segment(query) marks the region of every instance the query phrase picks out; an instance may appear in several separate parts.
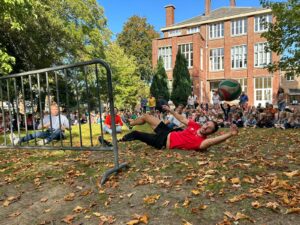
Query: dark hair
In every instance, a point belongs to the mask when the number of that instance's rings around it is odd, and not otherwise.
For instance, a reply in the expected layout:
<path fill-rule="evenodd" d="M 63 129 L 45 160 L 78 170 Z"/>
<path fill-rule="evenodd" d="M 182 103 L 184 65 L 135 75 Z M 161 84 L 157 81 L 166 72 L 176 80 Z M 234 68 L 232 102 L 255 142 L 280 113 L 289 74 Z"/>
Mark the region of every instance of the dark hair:
<path fill-rule="evenodd" d="M 211 121 L 214 125 L 214 129 L 212 133 L 214 133 L 218 131 L 219 127 L 218 123 L 214 121 L 211 120 Z"/>

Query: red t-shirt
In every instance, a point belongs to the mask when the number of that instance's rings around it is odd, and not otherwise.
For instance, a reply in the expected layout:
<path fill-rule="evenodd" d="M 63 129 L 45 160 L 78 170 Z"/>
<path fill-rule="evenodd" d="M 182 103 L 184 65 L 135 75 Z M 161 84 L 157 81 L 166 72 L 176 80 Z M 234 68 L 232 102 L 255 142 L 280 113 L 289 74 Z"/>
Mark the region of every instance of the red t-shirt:
<path fill-rule="evenodd" d="M 170 144 L 169 148 L 172 149 L 179 148 L 177 149 L 192 150 L 199 150 L 200 145 L 206 138 L 207 137 L 198 136 L 197 131 L 197 130 L 202 127 L 197 123 L 191 120 L 189 120 L 188 125 L 186 129 L 182 131 L 172 132 L 170 134 Z"/>
<path fill-rule="evenodd" d="M 123 125 L 123 123 L 120 116 L 119 115 L 115 115 L 115 121 L 116 125 L 124 126 Z M 109 115 L 105 118 L 105 122 L 103 122 L 107 125 L 111 126 L 111 115 Z"/>

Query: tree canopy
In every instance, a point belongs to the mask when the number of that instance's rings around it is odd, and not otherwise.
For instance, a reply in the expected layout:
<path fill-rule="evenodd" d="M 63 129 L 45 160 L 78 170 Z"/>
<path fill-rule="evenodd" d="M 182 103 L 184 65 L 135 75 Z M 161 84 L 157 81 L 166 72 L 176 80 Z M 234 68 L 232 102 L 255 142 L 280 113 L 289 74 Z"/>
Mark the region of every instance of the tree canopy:
<path fill-rule="evenodd" d="M 134 57 L 128 56 L 120 46 L 116 43 L 111 43 L 105 51 L 105 56 L 107 61 L 111 66 L 113 78 L 113 84 L 115 100 L 116 107 L 125 107 L 132 108 L 136 105 L 137 101 L 137 96 L 143 94 L 143 90 L 147 89 L 147 85 L 141 80 L 139 76 L 136 72 L 136 62 Z"/>
<path fill-rule="evenodd" d="M 152 77 L 152 40 L 159 37 L 159 33 L 155 31 L 153 26 L 148 23 L 146 18 L 137 16 L 131 16 L 128 20 L 124 25 L 121 33 L 117 37 L 117 41 L 120 46 L 124 48 L 126 54 L 134 56 L 136 59 L 138 67 L 137 68 L 137 72 L 143 80 L 150 81 Z"/>
<path fill-rule="evenodd" d="M 264 7 L 271 8 L 273 15 L 276 19 L 276 23 L 269 23 L 268 26 L 269 30 L 261 35 L 268 40 L 269 45 L 268 48 L 277 54 L 281 56 L 279 62 L 272 62 L 268 67 L 269 71 L 273 72 L 277 70 L 281 70 L 286 71 L 287 74 L 293 74 L 300 75 L 300 9 L 300 4 L 299 0 L 289 0 L 286 2 L 274 2 L 266 0 L 261 0 L 261 3 Z"/>
<path fill-rule="evenodd" d="M 96 0 L 67 0 L 63 1 L 57 0 L 47 0 L 43 1 L 33 0 L 0 0 L 0 66 L 2 74 L 21 71 L 47 67 L 59 64 L 85 60 L 104 56 L 104 47 L 110 39 L 110 32 L 107 27 L 102 7 L 97 4 Z"/>

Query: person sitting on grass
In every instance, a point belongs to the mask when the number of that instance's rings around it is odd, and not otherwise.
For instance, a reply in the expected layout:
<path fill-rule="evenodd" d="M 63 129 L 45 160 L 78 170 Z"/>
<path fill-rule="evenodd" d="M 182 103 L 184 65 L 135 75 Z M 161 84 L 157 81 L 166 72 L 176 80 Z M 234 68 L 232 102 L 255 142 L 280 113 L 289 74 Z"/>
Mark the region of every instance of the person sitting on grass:
<path fill-rule="evenodd" d="M 118 114 L 118 110 L 115 106 L 114 111 L 115 116 L 116 132 L 121 134 L 122 130 L 123 123 L 121 118 Z M 112 134 L 111 123 L 111 117 L 110 112 L 105 119 L 103 128 L 103 132 L 106 133 Z"/>
<path fill-rule="evenodd" d="M 171 113 L 177 119 L 182 123 L 188 127 L 182 131 L 175 131 L 171 129 L 165 124 L 157 118 L 153 116 L 147 114 L 140 117 L 135 120 L 131 120 L 130 123 L 132 126 L 137 125 L 141 125 L 146 123 L 150 125 L 153 130 L 154 130 L 155 134 L 152 134 L 136 131 L 131 132 L 123 136 L 124 137 L 118 141 L 125 142 L 130 141 L 139 140 L 149 145 L 158 149 L 166 148 L 169 149 L 173 149 L 194 150 L 198 151 L 205 150 L 212 146 L 223 142 L 229 138 L 233 136 L 238 134 L 238 130 L 236 125 L 232 125 L 229 132 L 214 138 L 208 138 L 206 137 L 214 133 L 218 130 L 218 124 L 213 121 L 208 121 L 202 126 L 195 122 L 190 120 L 170 109 L 169 106 L 164 105 L 163 108 L 166 111 Z"/>
<path fill-rule="evenodd" d="M 38 141 L 37 144 L 40 145 L 48 144 L 50 142 L 54 140 L 58 140 L 66 138 L 64 132 L 66 129 L 70 129 L 69 121 L 65 115 L 59 114 L 58 105 L 56 104 L 52 104 L 50 108 L 51 114 L 52 115 L 48 115 L 43 118 L 43 122 L 39 124 L 38 129 L 46 128 L 46 131 L 38 131 L 34 133 L 30 134 L 27 135 L 21 138 L 18 138 L 13 132 L 10 137 L 11 141 L 14 145 L 16 145 L 38 138 L 44 139 Z"/>

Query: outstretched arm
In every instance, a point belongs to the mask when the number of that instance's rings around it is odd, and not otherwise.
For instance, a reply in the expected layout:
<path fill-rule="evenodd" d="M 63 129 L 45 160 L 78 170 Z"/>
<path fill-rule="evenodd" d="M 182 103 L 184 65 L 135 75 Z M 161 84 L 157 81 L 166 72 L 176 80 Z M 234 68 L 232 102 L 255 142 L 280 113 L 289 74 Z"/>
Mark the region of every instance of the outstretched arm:
<path fill-rule="evenodd" d="M 205 150 L 210 147 L 212 146 L 223 142 L 229 138 L 238 134 L 238 130 L 237 126 L 233 124 L 232 126 L 231 124 L 230 130 L 229 132 L 214 138 L 207 139 L 202 142 L 200 146 L 201 151 L 202 150 Z"/>
<path fill-rule="evenodd" d="M 164 105 L 161 107 L 166 111 L 171 113 L 176 119 L 182 123 L 187 126 L 189 121 L 188 120 L 188 119 L 183 116 L 179 114 L 173 110 L 172 110 L 168 107 L 170 106 Z"/>

